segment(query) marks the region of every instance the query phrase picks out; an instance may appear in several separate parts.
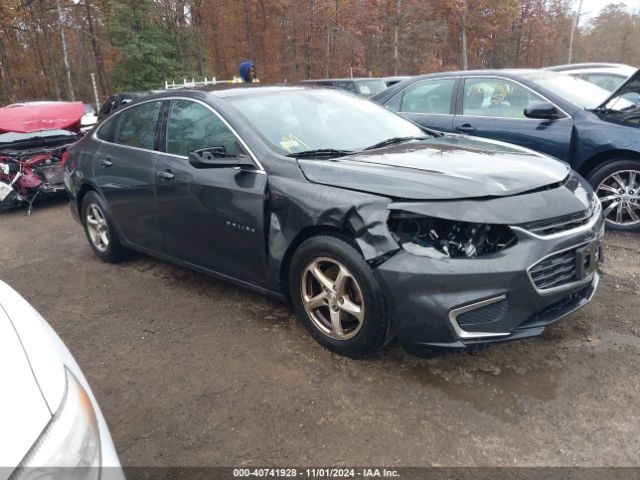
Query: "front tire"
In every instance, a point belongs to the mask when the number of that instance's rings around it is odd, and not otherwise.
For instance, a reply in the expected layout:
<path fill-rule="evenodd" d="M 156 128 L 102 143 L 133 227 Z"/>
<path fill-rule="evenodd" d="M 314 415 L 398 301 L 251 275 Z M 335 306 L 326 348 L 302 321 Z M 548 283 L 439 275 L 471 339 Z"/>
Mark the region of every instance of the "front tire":
<path fill-rule="evenodd" d="M 103 261 L 111 263 L 116 262 L 121 256 L 123 249 L 120 243 L 112 222 L 107 213 L 107 209 L 102 199 L 97 193 L 90 191 L 85 196 L 82 201 L 81 216 L 86 235 L 92 248 L 97 256 Z"/>
<path fill-rule="evenodd" d="M 332 351 L 353 358 L 360 358 L 376 352 L 384 343 L 389 329 L 386 305 L 380 288 L 369 266 L 355 248 L 345 240 L 330 236 L 316 236 L 303 242 L 292 257 L 289 278 L 290 292 L 294 310 L 313 337 L 321 344 Z"/>
<path fill-rule="evenodd" d="M 617 230 L 640 232 L 640 161 L 627 159 L 616 159 L 607 163 L 592 173 L 588 179 L 602 204 L 606 227 Z"/>

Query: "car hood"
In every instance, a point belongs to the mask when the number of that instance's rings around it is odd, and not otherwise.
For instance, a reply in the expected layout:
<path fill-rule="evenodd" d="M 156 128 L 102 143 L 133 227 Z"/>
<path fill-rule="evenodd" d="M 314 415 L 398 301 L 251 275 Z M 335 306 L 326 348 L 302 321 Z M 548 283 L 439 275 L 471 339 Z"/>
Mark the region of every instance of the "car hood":
<path fill-rule="evenodd" d="M 0 108 L 0 131 L 11 132 L 19 132 L 26 133 L 50 129 L 70 129 L 78 131 L 80 126 L 80 121 L 84 113 L 84 106 L 82 102 L 43 102 L 10 106 L 4 108 Z"/>
<path fill-rule="evenodd" d="M 443 200 L 504 197 L 540 189 L 565 181 L 571 168 L 566 164 L 530 150 L 499 142 L 478 139 L 456 135 L 446 135 L 422 141 L 411 142 L 330 160 L 298 160 L 302 172 L 310 182 L 378 194 L 395 198 L 418 200 Z"/>
<path fill-rule="evenodd" d="M 629 93 L 638 93 L 639 88 L 638 81 L 640 78 L 640 69 L 639 69 L 632 75 L 616 90 L 598 107 L 594 110 L 599 110 L 606 109 L 612 100 L 622 96 Z"/>
<path fill-rule="evenodd" d="M 0 387 L 3 393 L 0 397 L 0 470 L 0 480 L 4 480 L 13 467 L 17 466 L 27 453 L 51 419 L 51 413 L 34 375 L 28 358 L 14 326 L 0 302 Z"/>

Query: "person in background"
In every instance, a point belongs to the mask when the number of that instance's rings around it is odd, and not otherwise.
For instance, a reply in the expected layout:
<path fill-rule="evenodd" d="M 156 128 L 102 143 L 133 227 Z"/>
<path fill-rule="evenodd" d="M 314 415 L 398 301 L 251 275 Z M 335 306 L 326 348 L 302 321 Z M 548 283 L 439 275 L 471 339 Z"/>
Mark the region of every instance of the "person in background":
<path fill-rule="evenodd" d="M 252 61 L 248 60 L 240 63 L 240 76 L 244 83 L 260 83 L 256 76 L 256 70 L 255 65 Z"/>

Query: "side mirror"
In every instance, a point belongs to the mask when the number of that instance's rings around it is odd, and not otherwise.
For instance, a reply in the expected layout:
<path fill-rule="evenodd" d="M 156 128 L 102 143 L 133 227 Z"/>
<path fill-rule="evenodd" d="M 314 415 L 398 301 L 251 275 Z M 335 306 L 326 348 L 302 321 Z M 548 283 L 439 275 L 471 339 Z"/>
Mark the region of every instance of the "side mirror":
<path fill-rule="evenodd" d="M 189 153 L 188 158 L 190 164 L 196 168 L 245 168 L 254 169 L 255 165 L 244 155 L 228 155 L 224 146 L 213 146 L 202 149 L 196 150 Z"/>
<path fill-rule="evenodd" d="M 524 116 L 527 118 L 536 119 L 551 120 L 560 118 L 560 114 L 554 105 L 550 103 L 546 102 L 541 102 L 530 105 L 524 109 Z"/>

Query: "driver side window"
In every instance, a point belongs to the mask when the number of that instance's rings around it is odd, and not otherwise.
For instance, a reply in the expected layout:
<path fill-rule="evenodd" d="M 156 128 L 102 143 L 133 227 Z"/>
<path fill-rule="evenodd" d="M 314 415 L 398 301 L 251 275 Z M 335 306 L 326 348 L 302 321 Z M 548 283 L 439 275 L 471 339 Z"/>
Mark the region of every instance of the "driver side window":
<path fill-rule="evenodd" d="M 463 115 L 525 119 L 524 111 L 528 106 L 536 103 L 545 102 L 543 98 L 520 85 L 502 78 L 469 78 L 464 81 Z"/>
<path fill-rule="evenodd" d="M 234 135 L 218 116 L 205 106 L 189 100 L 173 100 L 171 104 L 167 128 L 167 140 L 166 151 L 172 154 L 186 156 L 192 151 L 210 147 L 223 147 L 229 156 L 239 155 L 244 152 Z"/>

